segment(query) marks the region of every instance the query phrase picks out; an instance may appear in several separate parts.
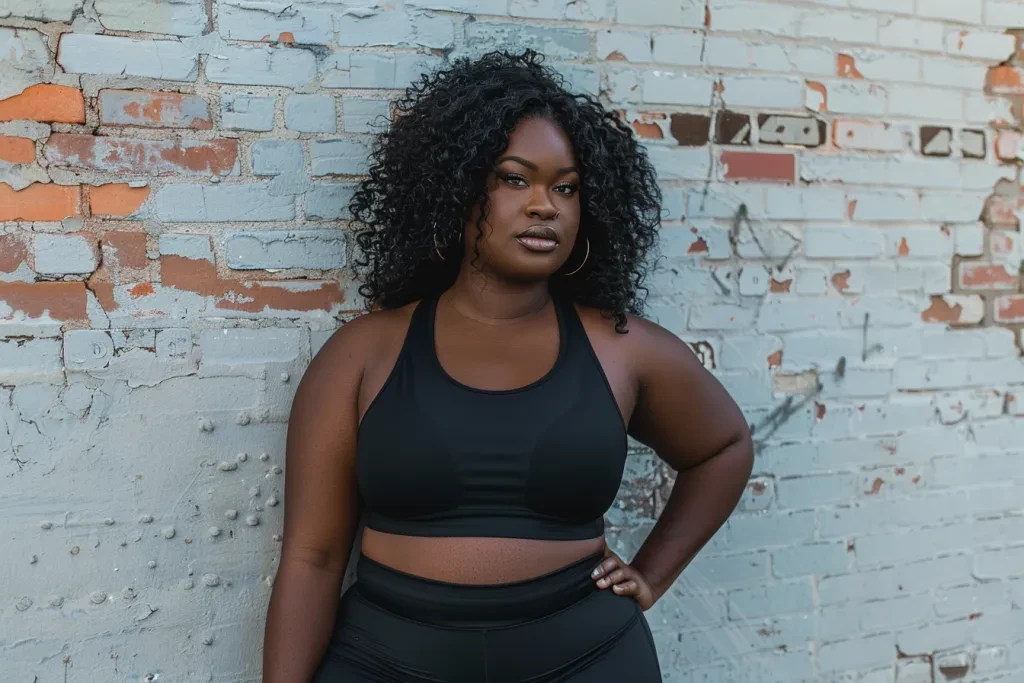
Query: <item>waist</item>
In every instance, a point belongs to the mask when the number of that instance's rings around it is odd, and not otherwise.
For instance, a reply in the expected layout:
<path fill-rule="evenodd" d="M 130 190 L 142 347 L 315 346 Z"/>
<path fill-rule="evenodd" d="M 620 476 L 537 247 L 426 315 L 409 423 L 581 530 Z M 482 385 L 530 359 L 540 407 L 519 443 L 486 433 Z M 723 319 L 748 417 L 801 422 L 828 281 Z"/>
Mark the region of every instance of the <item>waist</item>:
<path fill-rule="evenodd" d="M 556 570 L 531 579 L 499 584 L 466 584 L 445 582 L 409 574 L 380 563 L 363 555 L 357 563 L 356 582 L 352 589 L 375 604 L 396 614 L 418 622 L 450 627 L 498 627 L 541 618 L 580 602 L 599 590 L 590 575 L 604 555 L 599 552 Z"/>

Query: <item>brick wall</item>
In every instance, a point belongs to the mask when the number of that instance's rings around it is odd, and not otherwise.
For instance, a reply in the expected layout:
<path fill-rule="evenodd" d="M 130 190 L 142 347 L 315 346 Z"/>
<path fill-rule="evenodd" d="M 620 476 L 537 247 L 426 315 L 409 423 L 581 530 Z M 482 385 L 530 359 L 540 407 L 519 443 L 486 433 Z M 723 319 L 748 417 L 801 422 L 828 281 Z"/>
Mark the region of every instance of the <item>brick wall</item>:
<path fill-rule="evenodd" d="M 1019 334 L 1024 322 L 1019 228 L 1024 90 L 1024 2 L 1003 0 L 321 0 L 294 3 L 239 0 L 0 0 L 0 533 L 0 657 L 3 681 L 258 680 L 262 619 L 280 539 L 284 427 L 296 380 L 331 330 L 362 308 L 346 269 L 351 245 L 339 223 L 377 119 L 399 88 L 445 57 L 525 44 L 543 50 L 577 88 L 601 95 L 646 140 L 666 194 L 661 260 L 652 280 L 651 316 L 684 338 L 740 402 L 754 427 L 759 450 L 755 474 L 735 515 L 650 615 L 668 681 L 681 682 L 1021 680 L 1024 676 L 1024 406 Z M 609 522 L 615 547 L 632 553 L 660 510 L 671 476 L 657 460 L 637 448 Z"/>

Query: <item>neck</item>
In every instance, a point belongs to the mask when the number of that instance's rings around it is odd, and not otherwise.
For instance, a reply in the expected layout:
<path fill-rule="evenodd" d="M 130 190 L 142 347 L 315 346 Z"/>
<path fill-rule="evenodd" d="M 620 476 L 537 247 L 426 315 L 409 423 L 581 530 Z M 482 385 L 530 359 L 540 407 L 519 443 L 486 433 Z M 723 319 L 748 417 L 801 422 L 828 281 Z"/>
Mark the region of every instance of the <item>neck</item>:
<path fill-rule="evenodd" d="M 471 267 L 463 266 L 454 284 L 443 295 L 451 305 L 463 314 L 481 321 L 497 323 L 514 320 L 536 314 L 545 307 L 550 298 L 548 282 L 544 280 L 533 282 L 511 282 L 491 277 Z"/>

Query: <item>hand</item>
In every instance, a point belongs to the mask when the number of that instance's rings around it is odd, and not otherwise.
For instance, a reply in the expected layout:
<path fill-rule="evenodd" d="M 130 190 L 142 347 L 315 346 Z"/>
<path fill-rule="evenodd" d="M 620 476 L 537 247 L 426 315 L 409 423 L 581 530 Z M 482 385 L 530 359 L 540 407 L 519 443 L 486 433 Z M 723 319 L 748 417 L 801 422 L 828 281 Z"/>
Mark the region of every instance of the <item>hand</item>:
<path fill-rule="evenodd" d="M 655 603 L 655 596 L 653 590 L 638 570 L 623 561 L 606 546 L 605 551 L 606 557 L 591 574 L 599 589 L 606 589 L 610 587 L 618 595 L 632 596 L 643 610 L 647 610 Z"/>

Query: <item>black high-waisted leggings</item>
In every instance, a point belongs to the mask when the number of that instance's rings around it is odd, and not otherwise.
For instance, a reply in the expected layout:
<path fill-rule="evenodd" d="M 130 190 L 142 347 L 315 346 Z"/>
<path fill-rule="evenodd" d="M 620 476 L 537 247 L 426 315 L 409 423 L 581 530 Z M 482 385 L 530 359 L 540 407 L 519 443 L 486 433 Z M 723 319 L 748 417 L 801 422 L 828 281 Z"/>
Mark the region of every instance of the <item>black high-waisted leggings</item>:
<path fill-rule="evenodd" d="M 654 683 L 662 681 L 656 651 L 645 616 L 633 598 L 614 594 L 610 589 L 598 590 L 589 575 L 602 556 L 597 554 L 547 575 L 517 583 L 481 586 L 444 583 L 405 574 L 361 556 L 355 582 L 340 601 L 332 641 L 312 683 Z"/>

